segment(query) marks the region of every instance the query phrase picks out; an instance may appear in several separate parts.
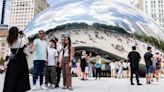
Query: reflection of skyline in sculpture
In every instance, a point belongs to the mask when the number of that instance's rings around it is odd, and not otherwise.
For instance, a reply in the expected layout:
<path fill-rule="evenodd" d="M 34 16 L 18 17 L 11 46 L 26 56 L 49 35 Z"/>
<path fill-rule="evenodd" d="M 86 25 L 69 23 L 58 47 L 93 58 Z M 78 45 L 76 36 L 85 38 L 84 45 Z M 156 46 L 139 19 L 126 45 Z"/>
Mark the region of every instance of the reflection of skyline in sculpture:
<path fill-rule="evenodd" d="M 158 36 L 162 38 L 164 37 L 164 35 L 156 24 L 149 18 L 141 12 L 135 8 L 129 5 L 125 2 L 122 0 L 96 0 L 92 1 L 84 0 L 80 1 L 74 0 L 70 0 L 73 1 L 66 4 L 67 3 L 61 3 L 57 5 L 55 5 L 47 9 L 35 17 L 29 24 L 25 30 L 25 32 L 26 32 L 30 35 L 37 33 L 40 29 L 47 30 L 53 28 L 57 27 L 56 26 L 68 23 L 79 22 L 84 22 L 89 24 L 96 23 L 100 23 L 110 25 L 117 25 L 122 26 L 128 31 L 134 31 L 139 34 L 144 34 L 156 37 Z M 151 29 L 151 33 L 150 31 Z"/>

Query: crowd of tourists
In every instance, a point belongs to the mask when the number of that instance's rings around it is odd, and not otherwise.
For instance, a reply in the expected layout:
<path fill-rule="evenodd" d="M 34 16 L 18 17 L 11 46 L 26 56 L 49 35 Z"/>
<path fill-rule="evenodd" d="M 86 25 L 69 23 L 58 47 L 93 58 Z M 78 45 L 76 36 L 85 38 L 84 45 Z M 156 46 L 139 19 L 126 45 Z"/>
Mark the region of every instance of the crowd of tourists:
<path fill-rule="evenodd" d="M 7 41 L 11 49 L 11 53 L 12 53 L 8 58 L 9 60 L 7 66 L 3 91 L 4 92 L 24 92 L 30 90 L 30 89 L 34 90 L 38 90 L 38 85 L 40 90 L 41 89 L 56 88 L 60 87 L 59 86 L 61 74 L 62 71 L 63 79 L 63 89 L 66 89 L 73 90 L 72 85 L 72 79 L 71 70 L 74 53 L 74 49 L 71 45 L 71 41 L 70 37 L 61 37 L 61 41 L 57 41 L 59 40 L 57 38 L 53 38 L 49 40 L 46 39 L 45 31 L 41 29 L 38 33 L 38 38 L 33 41 L 32 47 L 30 51 L 31 54 L 34 54 L 33 61 L 34 68 L 33 69 L 33 83 L 32 88 L 31 88 L 29 78 L 29 73 L 27 61 L 26 57 L 28 54 L 24 52 L 24 50 L 27 46 L 29 44 L 25 34 L 19 32 L 18 28 L 16 27 L 11 27 L 9 30 L 9 34 L 7 38 Z M 39 81 L 39 85 L 38 84 Z"/>
<path fill-rule="evenodd" d="M 28 54 L 24 52 L 24 50 L 27 46 L 29 44 L 26 35 L 20 31 L 19 31 L 17 27 L 11 27 L 9 30 L 9 34 L 7 38 L 7 41 L 10 47 L 12 53 L 8 58 L 8 62 L 7 67 L 4 84 L 3 92 L 24 92 L 30 90 L 30 89 L 35 90 L 37 90 L 38 82 L 41 89 L 58 88 L 59 86 L 60 81 L 61 77 L 61 73 L 62 71 L 63 81 L 63 89 L 66 89 L 73 90 L 72 83 L 72 75 L 71 70 L 74 57 L 74 49 L 71 44 L 71 40 L 70 37 L 64 36 L 62 36 L 60 41 L 59 39 L 54 37 L 50 40 L 46 39 L 45 31 L 41 29 L 38 33 L 38 38 L 33 41 L 31 51 L 30 49 L 30 54 L 34 54 L 33 63 L 34 66 L 33 71 L 33 83 L 32 88 L 31 88 L 29 78 L 29 73 L 27 61 L 26 57 Z M 111 60 L 108 65 L 110 68 L 106 69 L 110 72 L 110 77 L 113 78 L 130 78 L 131 85 L 134 85 L 133 80 L 133 74 L 135 74 L 136 75 L 137 85 L 142 85 L 139 81 L 139 62 L 141 61 L 141 57 L 139 53 L 137 50 L 136 46 L 134 46 L 133 45 L 131 53 L 130 51 L 127 57 L 129 61 L 125 60 L 116 61 L 115 59 Z M 92 52 L 82 51 L 81 55 L 80 56 L 77 61 L 77 69 L 76 73 L 79 79 L 83 80 L 88 80 L 88 77 L 95 77 L 95 80 L 100 79 L 101 75 L 102 77 L 103 64 L 101 56 L 98 52 L 94 63 L 91 62 Z M 154 76 L 158 82 L 161 78 L 161 73 L 164 73 L 164 60 L 161 53 L 157 52 L 154 56 L 152 53 L 152 48 L 148 45 L 147 50 L 147 51 L 143 57 L 145 61 L 146 73 L 146 83 L 150 85 L 154 78 Z M 118 40 L 122 42 L 122 40 L 119 36 Z M 4 68 L 5 67 L 1 66 L 0 67 L 4 69 Z M 1 72 L 4 71 L 3 69 Z"/>

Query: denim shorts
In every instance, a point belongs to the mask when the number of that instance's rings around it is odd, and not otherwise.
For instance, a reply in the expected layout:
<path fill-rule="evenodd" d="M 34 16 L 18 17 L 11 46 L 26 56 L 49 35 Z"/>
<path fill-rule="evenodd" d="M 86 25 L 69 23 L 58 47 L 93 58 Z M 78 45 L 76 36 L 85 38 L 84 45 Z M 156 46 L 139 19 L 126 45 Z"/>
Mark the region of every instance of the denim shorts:
<path fill-rule="evenodd" d="M 146 68 L 146 72 L 149 73 L 153 73 L 153 65 L 147 65 Z"/>

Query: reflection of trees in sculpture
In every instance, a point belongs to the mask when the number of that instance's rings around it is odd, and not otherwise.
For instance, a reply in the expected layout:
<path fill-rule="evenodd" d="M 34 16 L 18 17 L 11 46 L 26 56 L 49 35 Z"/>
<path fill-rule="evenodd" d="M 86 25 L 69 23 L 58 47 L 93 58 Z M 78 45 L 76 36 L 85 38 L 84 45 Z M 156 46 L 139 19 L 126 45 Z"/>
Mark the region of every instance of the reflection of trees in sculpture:
<path fill-rule="evenodd" d="M 53 29 L 48 30 L 47 33 L 48 34 L 53 31 L 60 30 L 75 29 L 86 29 L 90 28 L 100 30 L 104 30 L 117 32 L 122 33 L 127 33 L 123 28 L 116 26 L 109 25 L 97 23 L 93 23 L 92 25 L 89 25 L 85 23 L 80 23 L 74 22 L 76 23 L 69 23 L 62 25 L 58 26 Z"/>
<path fill-rule="evenodd" d="M 54 29 L 50 29 L 45 33 L 49 35 L 54 32 L 58 30 L 64 30 L 75 29 L 79 29 L 80 32 L 80 29 L 94 29 L 98 30 L 103 31 L 108 35 L 106 36 L 109 36 L 108 32 L 112 32 L 120 34 L 120 33 L 126 35 L 131 36 L 131 34 L 127 33 L 126 30 L 120 27 L 116 26 L 109 25 L 98 23 L 94 23 L 91 25 L 86 24 L 88 23 L 82 23 L 84 22 L 79 23 L 75 22 L 76 23 L 69 23 L 55 27 Z M 143 41 L 152 45 L 164 51 L 164 42 L 163 40 L 159 40 L 151 36 L 142 35 L 138 35 L 134 34 L 135 37 L 139 40 Z M 32 41 L 37 38 L 37 35 L 33 35 L 35 36 L 29 38 L 30 41 Z M 80 33 L 76 32 L 77 35 L 80 35 L 78 34 Z"/>

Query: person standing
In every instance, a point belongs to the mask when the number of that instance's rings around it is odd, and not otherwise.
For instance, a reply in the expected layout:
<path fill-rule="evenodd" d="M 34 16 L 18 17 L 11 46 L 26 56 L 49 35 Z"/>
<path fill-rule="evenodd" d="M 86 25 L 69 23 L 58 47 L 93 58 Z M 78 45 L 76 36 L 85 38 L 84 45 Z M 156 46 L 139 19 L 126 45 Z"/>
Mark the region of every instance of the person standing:
<path fill-rule="evenodd" d="M 153 59 L 153 54 L 151 53 L 152 51 L 151 47 L 148 46 L 147 48 L 147 52 L 144 54 L 144 58 L 146 65 L 146 79 L 147 83 L 146 81 L 147 84 L 151 84 L 151 81 L 153 73 L 153 64 L 152 57 Z"/>
<path fill-rule="evenodd" d="M 43 84 L 43 79 L 45 66 L 47 59 L 46 61 L 46 57 L 47 41 L 45 39 L 45 32 L 42 30 L 40 30 L 38 34 L 39 38 L 34 40 L 33 47 L 32 45 L 32 50 L 29 52 L 32 53 L 34 52 L 34 59 L 33 64 L 34 62 L 33 78 L 33 85 L 32 90 L 36 90 L 36 83 L 39 75 L 40 77 L 40 86 L 42 89 L 46 89 L 48 88 L 44 85 Z"/>
<path fill-rule="evenodd" d="M 90 52 L 86 52 L 86 56 L 85 59 L 86 57 L 86 62 L 85 71 L 84 80 L 88 80 L 87 77 L 88 77 L 89 67 L 89 63 L 90 61 L 89 60 L 92 54 Z"/>
<path fill-rule="evenodd" d="M 87 56 L 86 51 L 82 51 L 81 60 L 80 64 L 82 75 L 82 76 L 81 80 L 85 80 L 85 69 L 87 62 L 86 58 Z"/>
<path fill-rule="evenodd" d="M 136 46 L 134 46 L 133 45 L 132 50 L 133 51 L 129 52 L 128 57 L 129 63 L 130 61 L 131 74 L 130 79 L 131 85 L 134 85 L 133 80 L 133 74 L 137 75 L 136 76 L 137 85 L 141 85 L 143 84 L 139 83 L 139 71 L 138 73 L 139 67 L 139 62 L 141 59 L 141 58 L 140 54 L 136 51 Z"/>
<path fill-rule="evenodd" d="M 89 68 L 88 73 L 88 77 L 91 78 L 93 77 L 93 65 L 90 61 L 88 66 Z"/>
<path fill-rule="evenodd" d="M 154 74 L 156 78 L 157 81 L 159 81 L 161 74 L 160 76 L 161 70 L 161 64 L 162 60 L 161 55 L 158 54 L 160 53 L 156 53 L 154 63 L 155 61 L 155 74 Z"/>
<path fill-rule="evenodd" d="M 57 81 L 56 88 L 60 87 L 59 86 L 61 75 L 61 71 L 62 69 L 61 64 L 63 56 L 62 50 L 63 50 L 65 42 L 65 37 L 61 37 L 61 42 L 57 44 L 57 46 L 58 56 L 59 54 L 58 59 L 56 70 L 57 74 Z M 56 39 L 56 41 L 57 41 L 57 40 Z"/>
<path fill-rule="evenodd" d="M 77 75 L 80 80 L 81 77 L 81 72 L 80 61 L 80 57 L 77 62 Z"/>
<path fill-rule="evenodd" d="M 118 68 L 117 78 L 122 78 L 123 76 L 123 60 L 119 61 L 119 70 Z"/>
<path fill-rule="evenodd" d="M 65 43 L 62 53 L 63 51 L 63 58 L 61 64 L 62 64 L 63 76 L 63 87 L 64 85 L 63 89 L 67 89 L 68 87 L 69 90 L 73 90 L 72 85 L 72 75 L 71 74 L 72 62 L 74 54 L 74 49 L 71 45 L 71 41 L 70 37 L 65 37 Z"/>
<path fill-rule="evenodd" d="M 102 63 L 100 55 L 97 55 L 96 64 L 95 63 L 96 71 L 96 79 L 95 79 L 96 81 L 98 76 L 100 81 L 101 73 L 101 67 Z"/>
<path fill-rule="evenodd" d="M 25 36 L 23 33 L 22 37 L 19 33 L 19 31 L 17 27 L 11 27 L 9 30 L 9 34 L 7 38 L 7 41 L 10 47 L 11 51 L 12 54 L 16 54 L 16 58 L 14 59 L 10 59 L 8 65 L 7 64 L 7 69 L 5 77 L 3 92 L 24 92 L 30 90 L 29 75 L 28 66 L 27 62 L 26 55 L 23 51 L 24 50 L 24 46 L 28 43 L 27 42 L 25 38 Z"/>
<path fill-rule="evenodd" d="M 115 78 L 116 76 L 116 64 L 114 59 L 110 64 L 111 74 L 111 78 Z"/>
<path fill-rule="evenodd" d="M 56 44 L 57 43 L 53 40 L 50 40 L 49 45 L 47 48 L 47 60 L 48 60 L 46 64 L 47 64 L 46 69 L 46 73 L 45 80 L 46 78 L 45 83 L 47 86 L 49 82 L 50 83 L 52 88 L 55 88 L 57 82 L 56 69 L 58 57 L 58 53 L 56 49 L 55 50 Z"/>

